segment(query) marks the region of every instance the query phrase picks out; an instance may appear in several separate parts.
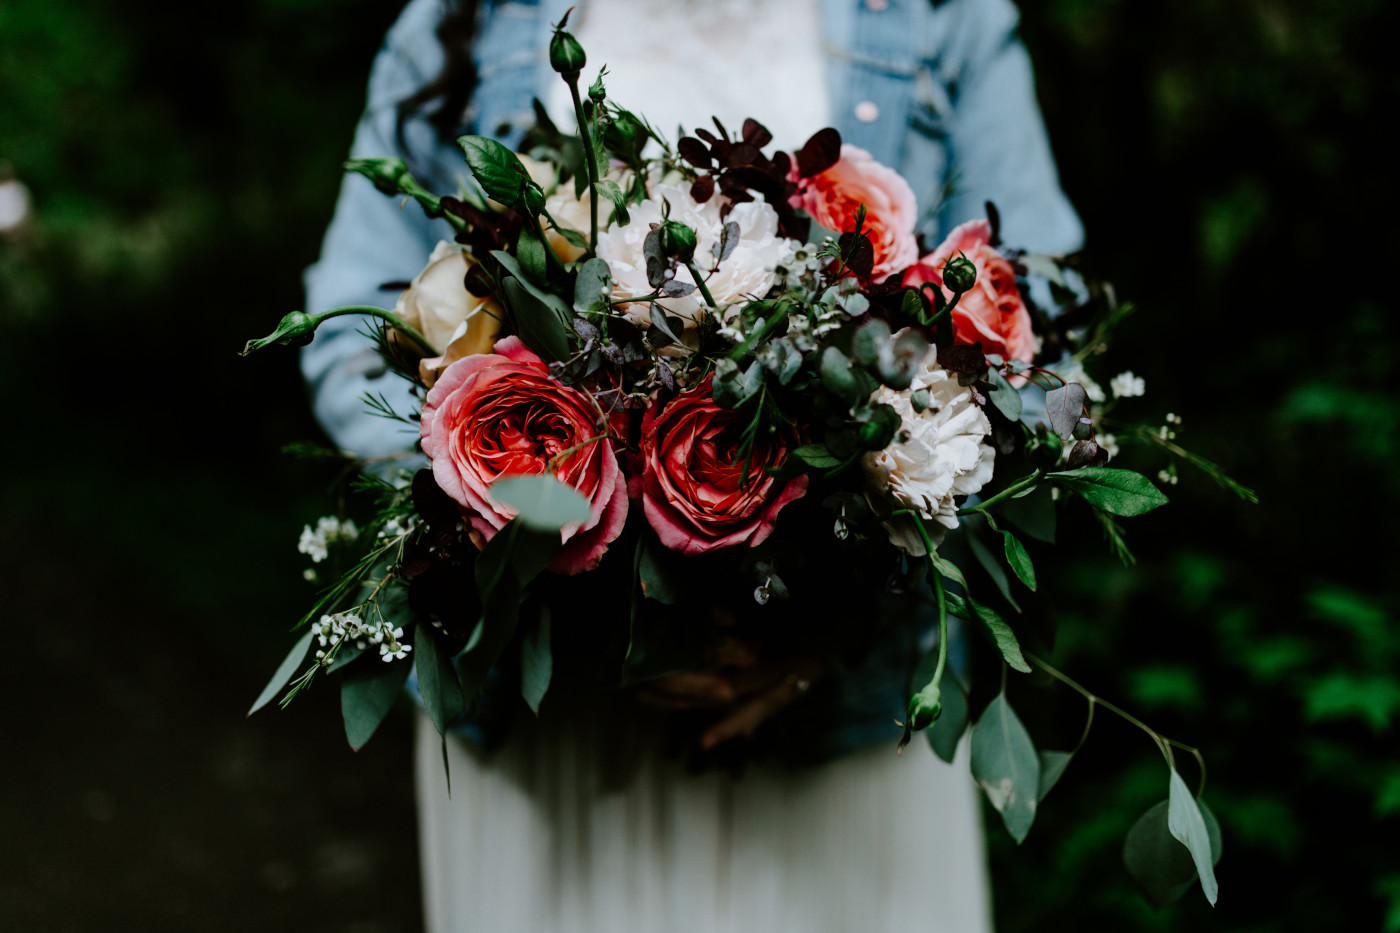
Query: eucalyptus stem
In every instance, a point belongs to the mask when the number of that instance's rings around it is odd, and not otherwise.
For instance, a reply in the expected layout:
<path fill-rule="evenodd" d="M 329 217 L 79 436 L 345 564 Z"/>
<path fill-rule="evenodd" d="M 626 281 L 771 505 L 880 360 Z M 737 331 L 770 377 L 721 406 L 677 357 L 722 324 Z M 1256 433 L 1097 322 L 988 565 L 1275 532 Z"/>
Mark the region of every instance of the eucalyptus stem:
<path fill-rule="evenodd" d="M 589 251 L 590 255 L 596 253 L 598 230 L 598 211 L 596 186 L 598 182 L 598 170 L 590 120 L 586 120 L 578 87 L 577 75 L 566 76 L 575 112 L 576 120 L 583 143 L 585 164 L 589 179 L 590 228 Z"/>

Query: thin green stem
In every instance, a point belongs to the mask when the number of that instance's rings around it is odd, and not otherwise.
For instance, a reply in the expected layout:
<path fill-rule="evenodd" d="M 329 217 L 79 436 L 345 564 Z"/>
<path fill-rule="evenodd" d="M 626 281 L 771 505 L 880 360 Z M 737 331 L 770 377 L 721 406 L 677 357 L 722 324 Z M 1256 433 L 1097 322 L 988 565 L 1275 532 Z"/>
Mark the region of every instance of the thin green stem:
<path fill-rule="evenodd" d="M 973 506 L 958 510 L 958 515 L 972 514 L 980 512 L 986 515 L 986 509 L 995 504 L 1012 497 L 1019 493 L 1037 485 L 1046 472 L 1044 468 L 1037 468 L 1033 473 L 1016 481 L 992 497 Z"/>
<path fill-rule="evenodd" d="M 770 332 L 786 319 L 788 308 L 786 304 L 780 303 L 776 309 L 763 323 L 759 329 L 748 337 L 745 341 L 729 353 L 729 359 L 736 361 L 741 360 L 766 338 Z"/>
<path fill-rule="evenodd" d="M 697 287 L 709 308 L 714 309 L 718 306 L 708 289 L 704 279 L 699 270 L 692 260 L 685 263 Z"/>
<path fill-rule="evenodd" d="M 422 350 L 426 351 L 426 355 L 435 356 L 440 354 L 427 338 L 397 315 L 383 309 L 371 306 L 347 306 L 311 315 L 312 322 L 316 326 L 328 319 L 349 314 L 359 314 L 377 317 L 385 321 L 417 343 Z"/>
<path fill-rule="evenodd" d="M 589 255 L 596 253 L 598 230 L 598 211 L 596 186 L 598 182 L 598 168 L 595 161 L 596 155 L 590 121 L 586 120 L 578 88 L 577 76 L 565 79 L 569 86 L 578 126 L 584 149 L 584 160 L 589 180 L 590 224 Z"/>
<path fill-rule="evenodd" d="M 938 611 L 938 624 L 939 628 L 938 655 L 934 672 L 928 685 L 936 687 L 940 684 L 946 664 L 948 643 L 948 612 L 942 574 L 934 560 L 934 547 L 920 516 L 912 511 L 909 515 L 926 550 L 929 563 L 929 576 L 932 582 Z"/>

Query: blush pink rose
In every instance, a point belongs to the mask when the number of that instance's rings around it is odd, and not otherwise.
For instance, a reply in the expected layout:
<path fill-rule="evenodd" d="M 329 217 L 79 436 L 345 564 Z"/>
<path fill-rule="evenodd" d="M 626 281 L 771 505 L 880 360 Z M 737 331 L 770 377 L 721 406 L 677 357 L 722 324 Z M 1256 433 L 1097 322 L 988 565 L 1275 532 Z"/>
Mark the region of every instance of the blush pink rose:
<path fill-rule="evenodd" d="M 835 165 L 825 171 L 806 179 L 796 179 L 800 189 L 789 199 L 792 206 L 806 211 L 821 226 L 838 233 L 854 231 L 857 209 L 864 203 L 867 212 L 864 230 L 874 249 L 875 258 L 871 279 L 879 280 L 908 267 L 919 258 L 914 229 L 917 219 L 916 198 L 908 182 L 895 171 L 875 161 L 868 152 L 853 145 L 845 144 Z"/>
<path fill-rule="evenodd" d="M 1036 350 L 1031 318 L 1018 290 L 1012 265 L 990 245 L 991 224 L 983 218 L 957 226 L 937 249 L 908 270 L 903 279 L 903 285 L 918 287 L 927 282 L 937 284 L 950 300 L 953 294 L 943 284 L 942 270 L 945 262 L 961 253 L 973 263 L 977 271 L 976 283 L 959 301 L 952 313 L 955 344 L 970 344 L 981 342 L 984 353 L 997 353 L 1005 358 L 1031 362 Z"/>
<path fill-rule="evenodd" d="M 563 547 L 549 567 L 556 572 L 573 574 L 593 569 L 624 526 L 627 509 L 626 481 L 606 432 L 605 419 L 591 396 L 554 380 L 545 364 L 514 336 L 497 342 L 492 353 L 464 357 L 446 368 L 428 394 L 421 417 L 422 448 L 432 462 L 433 477 L 441 489 L 462 506 L 480 547 L 515 516 L 515 510 L 491 498 L 489 488 L 500 477 L 543 473 L 558 454 L 574 449 L 554 466 L 555 477 L 583 494 L 592 504 L 588 521 L 562 529 Z"/>
<path fill-rule="evenodd" d="M 718 405 L 712 398 L 709 378 L 665 403 L 654 402 L 643 418 L 641 450 L 643 469 L 641 496 L 646 518 L 666 547 L 688 554 L 699 554 L 733 544 L 757 545 L 770 535 L 779 510 L 805 493 L 808 481 L 805 475 L 784 482 L 776 479 L 767 472 L 785 463 L 788 447 L 778 439 L 758 441 L 748 467 L 747 483 L 741 482 L 745 462 L 737 455 L 738 433 L 734 428 L 735 413 Z"/>

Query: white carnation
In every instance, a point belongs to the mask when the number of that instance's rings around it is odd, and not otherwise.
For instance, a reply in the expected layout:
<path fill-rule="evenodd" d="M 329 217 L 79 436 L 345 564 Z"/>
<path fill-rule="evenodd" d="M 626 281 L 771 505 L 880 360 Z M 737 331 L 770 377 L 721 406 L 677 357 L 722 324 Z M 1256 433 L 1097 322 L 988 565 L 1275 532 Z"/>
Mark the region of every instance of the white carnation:
<path fill-rule="evenodd" d="M 958 526 L 954 497 L 976 493 L 992 478 L 995 450 L 983 441 L 991 432 L 990 421 L 973 399 L 971 388 L 960 387 L 955 376 L 936 366 L 936 352 L 932 348 L 909 389 L 899 392 L 883 387 L 873 396 L 874 400 L 892 406 L 901 417 L 903 442 L 893 443 L 881 451 L 868 453 L 862 461 L 872 488 L 886 492 L 900 507 L 911 509 L 936 526 L 926 527 L 936 545 L 947 530 Z M 889 527 L 892 543 L 913 555 L 926 553 L 921 541 L 909 522 L 894 522 Z M 921 412 L 914 411 L 913 394 L 921 390 L 927 393 L 930 405 Z"/>
<path fill-rule="evenodd" d="M 599 233 L 597 255 L 608 263 L 614 282 L 613 297 L 623 299 L 651 294 L 654 290 L 647 280 L 643 246 L 652 224 L 662 222 L 662 202 L 669 204 L 669 219 L 696 230 L 695 266 L 703 273 L 715 267 L 713 248 L 726 220 L 739 224 L 740 241 L 715 274 L 706 278 L 706 284 L 718 307 L 763 297 L 772 287 L 776 278 L 773 270 L 798 243 L 778 236 L 778 215 L 770 205 L 759 200 L 734 205 L 725 218 L 720 215 L 723 198 L 717 195 L 701 205 L 694 201 L 686 186 L 659 184 L 654 187 L 651 198 L 631 209 L 631 223 Z M 685 319 L 688 328 L 705 315 L 705 301 L 698 291 L 681 298 L 664 298 L 657 301 L 669 313 Z M 650 310 L 644 302 L 627 306 L 626 314 L 642 327 L 650 326 Z M 684 267 L 677 270 L 678 281 L 694 281 Z"/>

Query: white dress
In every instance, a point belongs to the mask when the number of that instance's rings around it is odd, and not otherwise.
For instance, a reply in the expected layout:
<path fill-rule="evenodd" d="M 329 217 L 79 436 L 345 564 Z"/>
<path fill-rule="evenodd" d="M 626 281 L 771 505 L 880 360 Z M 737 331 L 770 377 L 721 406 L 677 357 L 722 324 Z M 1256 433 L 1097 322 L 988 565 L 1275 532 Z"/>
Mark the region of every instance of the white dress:
<path fill-rule="evenodd" d="M 980 809 L 963 746 L 953 767 L 938 760 L 920 739 L 898 758 L 892 740 L 814 769 L 752 767 L 738 780 L 724 773 L 693 775 L 660 753 L 661 736 L 589 709 L 562 708 L 547 697 L 538 723 L 523 710 L 504 750 L 485 760 L 450 738 L 451 798 L 444 778 L 439 737 L 425 715 L 419 717 L 416 768 L 426 928 L 434 933 L 865 933 L 928 931 L 982 933 L 991 927 Z M 828 104 L 821 75 L 816 0 L 680 0 L 664 4 L 636 0 L 590 0 L 569 21 L 590 55 L 585 83 L 603 62 L 612 63 L 608 92 L 670 135 L 678 123 L 690 131 L 717 113 L 736 134 L 744 116 L 757 116 L 774 134 L 776 147 L 792 151 L 826 122 Z M 562 81 L 549 105 L 560 125 L 573 125 Z M 728 46 L 723 58 L 704 53 L 718 43 Z M 736 18 L 747 22 L 743 30 L 725 25 Z"/>

